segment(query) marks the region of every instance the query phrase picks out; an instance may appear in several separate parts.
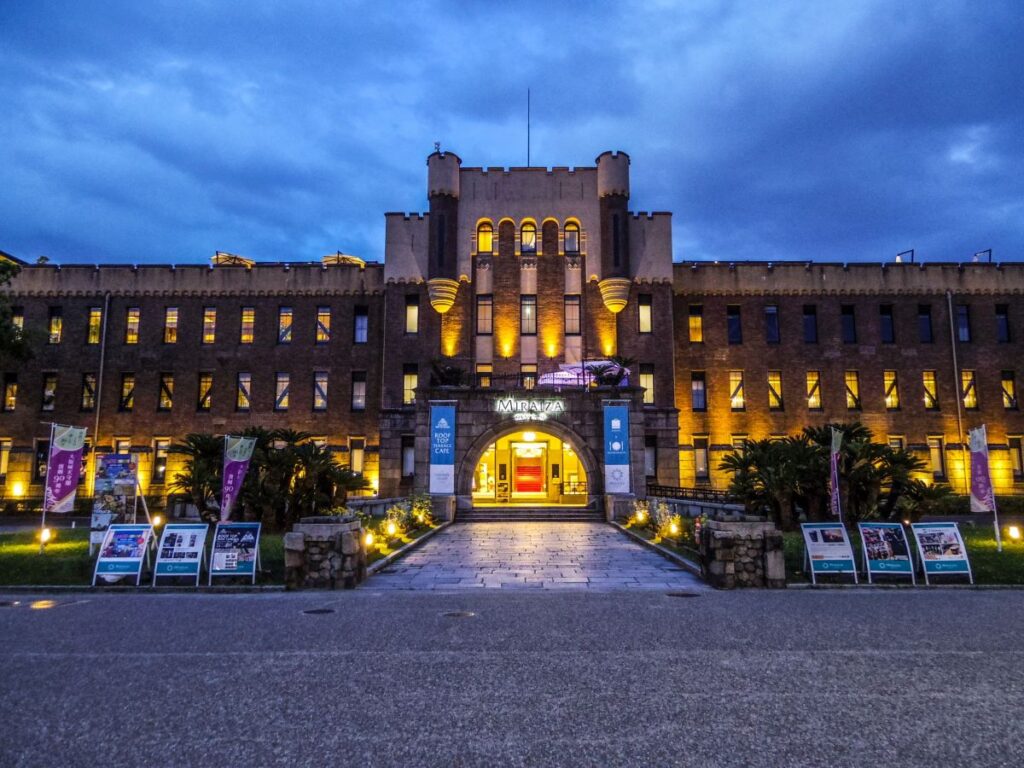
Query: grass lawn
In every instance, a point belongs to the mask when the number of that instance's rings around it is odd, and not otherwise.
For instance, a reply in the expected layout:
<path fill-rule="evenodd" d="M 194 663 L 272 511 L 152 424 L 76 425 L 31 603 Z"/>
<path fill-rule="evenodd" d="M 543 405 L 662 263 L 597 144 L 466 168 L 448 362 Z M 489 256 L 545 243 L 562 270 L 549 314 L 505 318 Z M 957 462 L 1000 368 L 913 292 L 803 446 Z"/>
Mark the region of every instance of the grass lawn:
<path fill-rule="evenodd" d="M 699 553 L 696 549 L 677 542 L 669 538 L 664 538 L 660 537 L 648 527 L 635 525 L 631 523 L 627 523 L 622 526 L 639 535 L 646 540 L 663 547 L 675 553 L 696 564 L 699 564 Z"/>
<path fill-rule="evenodd" d="M 965 543 L 976 584 L 1024 585 L 1024 541 L 1011 541 L 1004 536 L 1002 553 L 997 552 L 994 531 L 990 525 L 961 525 L 960 529 Z M 791 582 L 807 582 L 811 579 L 803 571 L 804 552 L 802 534 L 798 531 L 784 533 L 784 546 L 787 580 Z M 860 564 L 862 550 L 859 536 L 855 530 L 849 533 L 856 560 Z M 936 583 L 966 583 L 966 577 L 940 577 Z M 845 576 L 826 577 L 826 581 L 848 581 L 851 577 Z M 917 548 L 908 529 L 908 540 L 912 548 Z M 908 581 L 885 578 L 882 582 Z M 924 582 L 919 575 L 919 584 Z"/>

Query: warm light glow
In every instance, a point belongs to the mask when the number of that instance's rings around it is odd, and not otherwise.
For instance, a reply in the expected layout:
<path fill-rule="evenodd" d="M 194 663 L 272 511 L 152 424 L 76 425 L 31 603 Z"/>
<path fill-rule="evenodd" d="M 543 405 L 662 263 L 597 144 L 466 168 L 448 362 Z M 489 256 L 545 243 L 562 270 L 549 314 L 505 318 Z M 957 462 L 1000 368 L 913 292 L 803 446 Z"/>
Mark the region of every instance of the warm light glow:
<path fill-rule="evenodd" d="M 433 278 L 427 281 L 428 298 L 432 306 L 438 313 L 443 315 L 449 311 L 453 305 L 458 291 L 459 286 L 459 282 L 446 278 Z"/>
<path fill-rule="evenodd" d="M 21 481 L 15 481 L 12 485 L 12 495 L 19 498 L 24 496 L 25 492 L 25 484 Z"/>
<path fill-rule="evenodd" d="M 645 521 L 646 513 L 642 510 L 638 510 L 636 513 L 636 518 L 637 522 L 641 523 Z"/>
<path fill-rule="evenodd" d="M 389 536 L 394 536 L 397 532 L 397 526 L 393 521 L 389 521 L 386 529 Z"/>
<path fill-rule="evenodd" d="M 526 442 L 534 442 L 536 438 L 536 434 L 532 431 L 525 431 L 523 434 L 523 440 Z"/>
<path fill-rule="evenodd" d="M 675 522 L 670 523 L 670 532 L 673 536 L 679 534 L 679 525 Z"/>
<path fill-rule="evenodd" d="M 31 603 L 29 607 L 33 610 L 43 610 L 53 608 L 58 604 L 55 601 L 47 599 L 42 600 L 37 600 Z"/>
<path fill-rule="evenodd" d="M 154 527 L 158 527 L 162 525 L 164 521 L 161 515 L 158 514 L 153 516 L 152 522 Z"/>
<path fill-rule="evenodd" d="M 46 527 L 41 530 L 40 535 L 40 541 L 45 544 L 51 541 L 53 537 L 53 533 L 50 528 Z"/>
<path fill-rule="evenodd" d="M 1011 525 L 1008 529 L 1008 534 L 1010 539 L 1016 540 L 1020 540 L 1022 536 L 1020 527 L 1016 525 Z"/>
<path fill-rule="evenodd" d="M 374 542 L 374 537 L 373 533 L 368 531 L 365 535 L 364 540 L 366 547 L 372 546 Z"/>

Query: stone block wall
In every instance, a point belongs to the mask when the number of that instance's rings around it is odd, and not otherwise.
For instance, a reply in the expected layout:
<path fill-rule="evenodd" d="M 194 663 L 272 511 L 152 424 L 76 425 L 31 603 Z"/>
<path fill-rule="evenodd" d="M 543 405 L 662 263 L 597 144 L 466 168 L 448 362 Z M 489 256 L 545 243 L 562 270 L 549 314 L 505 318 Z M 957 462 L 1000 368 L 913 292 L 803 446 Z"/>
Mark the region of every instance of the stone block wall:
<path fill-rule="evenodd" d="M 288 589 L 314 588 L 321 589 L 353 588 L 366 579 L 366 549 L 360 521 L 349 518 L 317 518 L 304 518 L 284 538 L 285 560 L 285 581 Z"/>
<path fill-rule="evenodd" d="M 730 589 L 739 587 L 784 588 L 786 584 L 782 533 L 772 523 L 760 522 L 726 522 L 710 520 L 704 527 L 701 534 L 700 549 L 708 583 L 715 588 Z"/>

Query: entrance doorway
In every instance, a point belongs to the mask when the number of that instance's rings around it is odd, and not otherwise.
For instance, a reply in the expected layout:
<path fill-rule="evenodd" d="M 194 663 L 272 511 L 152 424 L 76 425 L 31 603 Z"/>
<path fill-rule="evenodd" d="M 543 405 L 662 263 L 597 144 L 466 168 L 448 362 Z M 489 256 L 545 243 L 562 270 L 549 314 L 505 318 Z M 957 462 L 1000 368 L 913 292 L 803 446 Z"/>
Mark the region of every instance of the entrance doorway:
<path fill-rule="evenodd" d="M 587 476 L 582 462 L 571 444 L 554 435 L 535 429 L 524 429 L 503 436 L 486 447 L 474 471 L 472 485 L 473 506 L 579 506 L 587 503 Z"/>

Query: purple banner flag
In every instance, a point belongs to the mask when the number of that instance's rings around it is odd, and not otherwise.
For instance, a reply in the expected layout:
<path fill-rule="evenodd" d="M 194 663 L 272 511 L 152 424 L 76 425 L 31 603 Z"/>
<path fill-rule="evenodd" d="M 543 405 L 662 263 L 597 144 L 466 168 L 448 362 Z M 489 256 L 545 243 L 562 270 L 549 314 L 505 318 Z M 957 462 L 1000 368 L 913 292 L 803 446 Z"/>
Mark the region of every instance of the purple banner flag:
<path fill-rule="evenodd" d="M 240 492 L 255 446 L 256 438 L 225 435 L 225 444 L 220 517 L 221 521 L 227 521 L 230 517 L 231 510 Z"/>
<path fill-rule="evenodd" d="M 842 432 L 832 427 L 831 433 L 830 470 L 830 508 L 832 516 L 842 519 L 841 509 L 838 466 L 842 440 Z"/>
<path fill-rule="evenodd" d="M 995 512 L 995 498 L 990 476 L 986 425 L 981 426 L 969 431 L 969 440 L 971 463 L 971 474 L 970 503 L 972 512 Z"/>
<path fill-rule="evenodd" d="M 77 488 L 80 476 L 86 433 L 87 429 L 54 424 L 52 428 L 45 487 L 44 502 L 44 512 L 67 513 L 73 511 Z"/>

